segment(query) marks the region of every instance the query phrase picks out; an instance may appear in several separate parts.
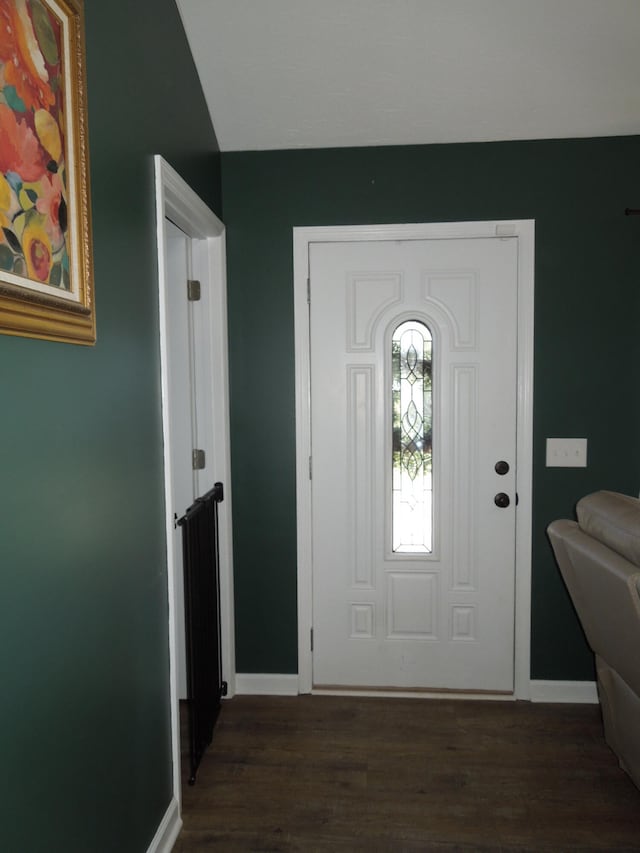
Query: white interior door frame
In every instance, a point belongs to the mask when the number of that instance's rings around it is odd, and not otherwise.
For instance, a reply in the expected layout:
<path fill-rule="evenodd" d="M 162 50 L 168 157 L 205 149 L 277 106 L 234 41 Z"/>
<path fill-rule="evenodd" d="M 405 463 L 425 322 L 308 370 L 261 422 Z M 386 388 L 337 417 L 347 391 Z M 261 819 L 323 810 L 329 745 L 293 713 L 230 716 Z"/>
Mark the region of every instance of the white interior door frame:
<path fill-rule="evenodd" d="M 222 672 L 228 686 L 228 698 L 235 694 L 234 600 L 233 589 L 230 440 L 229 413 L 226 277 L 225 226 L 170 165 L 158 154 L 154 158 L 157 227 L 160 341 L 165 504 L 171 507 L 171 429 L 168 409 L 167 290 L 169 284 L 166 265 L 167 251 L 166 218 L 170 220 L 192 239 L 194 275 L 202 281 L 203 300 L 208 296 L 204 311 L 194 321 L 194 333 L 202 344 L 200 351 L 206 363 L 199 373 L 210 378 L 210 389 L 197 388 L 206 446 L 211 448 L 212 466 L 216 479 L 224 482 L 225 498 L 219 507 L 219 529 Z M 174 798 L 181 803 L 180 760 L 180 729 L 177 672 L 177 644 L 175 579 L 177 570 L 172 549 L 173 521 L 166 512 L 166 549 L 168 572 L 170 686 Z"/>
<path fill-rule="evenodd" d="M 535 220 L 490 220 L 492 221 L 349 226 L 293 227 L 295 343 L 297 531 L 298 631 L 298 689 L 300 693 L 312 692 L 312 667 L 311 636 L 313 608 L 312 595 L 312 523 L 309 460 L 311 452 L 310 371 L 309 356 L 309 308 L 307 298 L 309 272 L 309 244 L 316 242 L 449 239 L 500 237 L 518 237 L 518 283 L 517 448 L 517 491 L 519 502 L 516 516 L 514 698 L 530 700 L 532 482 L 533 454 L 534 240 L 535 236 Z"/>

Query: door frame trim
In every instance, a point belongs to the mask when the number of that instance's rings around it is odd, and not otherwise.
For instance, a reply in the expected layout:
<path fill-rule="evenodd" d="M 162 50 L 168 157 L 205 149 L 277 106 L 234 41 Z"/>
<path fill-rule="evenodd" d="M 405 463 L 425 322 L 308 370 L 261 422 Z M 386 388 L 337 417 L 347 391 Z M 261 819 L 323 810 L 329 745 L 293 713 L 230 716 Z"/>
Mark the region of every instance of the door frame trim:
<path fill-rule="evenodd" d="M 166 299 L 167 279 L 167 238 L 165 222 L 168 218 L 192 239 L 203 290 L 209 295 L 207 313 L 193 326 L 203 343 L 202 349 L 207 362 L 204 367 L 211 380 L 211 404 L 202 415 L 208 437 L 204 440 L 212 447 L 211 467 L 217 480 L 224 482 L 225 499 L 219 508 L 219 534 L 222 674 L 228 686 L 228 698 L 235 694 L 235 639 L 232 544 L 231 481 L 228 371 L 225 226 L 162 156 L 154 155 L 158 272 L 160 373 L 162 400 L 162 426 L 164 454 L 164 491 L 165 507 L 171 506 L 171 433 L 168 408 L 168 367 Z M 168 582 L 169 656 L 170 679 L 171 729 L 174 798 L 181 804 L 181 775 L 179 698 L 177 674 L 177 636 L 175 586 L 176 566 L 173 557 L 174 522 L 167 510 L 165 514 L 165 546 Z"/>
<path fill-rule="evenodd" d="M 297 536 L 298 666 L 298 688 L 300 693 L 312 692 L 312 665 L 311 636 L 313 607 L 312 596 L 312 537 L 311 482 L 309 476 L 309 458 L 311 454 L 310 367 L 309 351 L 310 337 L 307 292 L 309 273 L 309 244 L 316 242 L 334 242 L 518 237 L 518 313 L 517 418 L 517 490 L 519 501 L 516 515 L 514 673 L 514 699 L 530 700 L 532 487 L 533 463 L 534 269 L 535 220 L 488 220 L 490 221 L 341 226 L 293 227 L 295 350 L 296 474 Z"/>

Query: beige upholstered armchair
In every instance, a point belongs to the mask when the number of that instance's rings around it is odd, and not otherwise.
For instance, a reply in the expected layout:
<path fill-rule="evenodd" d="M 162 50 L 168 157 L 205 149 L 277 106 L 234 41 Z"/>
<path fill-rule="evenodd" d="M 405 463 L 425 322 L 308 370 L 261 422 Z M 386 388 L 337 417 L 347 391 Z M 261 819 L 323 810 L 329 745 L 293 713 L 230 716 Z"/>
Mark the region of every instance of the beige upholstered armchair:
<path fill-rule="evenodd" d="M 590 645 L 595 654 L 599 695 L 601 703 L 606 741 L 619 758 L 620 764 L 640 789 L 640 500 L 612 492 L 600 491 L 583 498 L 577 505 L 577 521 L 559 520 L 549 525 L 548 532 L 558 564 Z"/>

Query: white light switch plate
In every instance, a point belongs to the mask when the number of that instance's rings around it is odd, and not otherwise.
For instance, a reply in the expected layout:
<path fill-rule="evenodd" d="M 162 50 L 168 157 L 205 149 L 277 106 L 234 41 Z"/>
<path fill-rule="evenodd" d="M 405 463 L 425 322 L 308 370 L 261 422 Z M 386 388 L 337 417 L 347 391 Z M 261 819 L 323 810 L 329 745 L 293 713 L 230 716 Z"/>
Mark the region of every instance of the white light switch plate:
<path fill-rule="evenodd" d="M 546 467 L 587 467 L 587 439 L 581 438 L 547 438 L 546 443 Z"/>

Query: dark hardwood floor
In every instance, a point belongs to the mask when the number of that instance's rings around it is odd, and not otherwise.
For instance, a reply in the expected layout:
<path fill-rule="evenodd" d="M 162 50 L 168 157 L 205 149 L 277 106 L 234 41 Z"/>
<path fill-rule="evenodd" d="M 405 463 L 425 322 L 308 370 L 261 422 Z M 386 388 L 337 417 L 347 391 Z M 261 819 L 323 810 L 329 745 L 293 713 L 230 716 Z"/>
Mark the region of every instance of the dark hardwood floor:
<path fill-rule="evenodd" d="M 587 705 L 555 705 L 482 701 L 301 697 L 240 697 L 224 702 L 212 743 L 202 761 L 195 786 L 190 788 L 183 773 L 183 828 L 174 853 L 201 851 L 522 851 L 640 851 L 640 795 L 604 742 L 599 707 Z"/>

